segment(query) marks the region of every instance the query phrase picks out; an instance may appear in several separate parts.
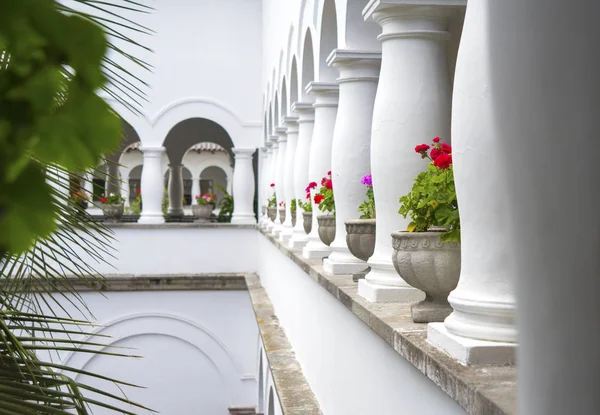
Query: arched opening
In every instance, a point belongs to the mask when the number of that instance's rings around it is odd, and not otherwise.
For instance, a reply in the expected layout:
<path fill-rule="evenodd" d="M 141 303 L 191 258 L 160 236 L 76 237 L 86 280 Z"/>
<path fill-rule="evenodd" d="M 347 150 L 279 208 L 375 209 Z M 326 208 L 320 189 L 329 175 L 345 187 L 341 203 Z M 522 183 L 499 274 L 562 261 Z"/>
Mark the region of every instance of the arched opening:
<path fill-rule="evenodd" d="M 134 201 L 141 190 L 141 178 L 143 167 L 142 163 L 132 168 L 129 172 L 129 177 L 128 181 L 129 189 L 129 199 L 130 203 Z"/>
<path fill-rule="evenodd" d="M 122 155 L 126 150 L 134 144 L 140 142 L 140 137 L 132 126 L 124 120 L 122 120 L 122 139 L 117 149 L 110 154 L 106 156 L 106 173 L 107 181 L 105 187 L 105 191 L 107 194 L 112 193 L 121 193 L 121 180 L 127 180 L 119 176 L 119 166 Z"/>
<path fill-rule="evenodd" d="M 271 387 L 269 391 L 268 406 L 268 415 L 275 415 L 274 400 L 273 392 L 273 388 Z"/>
<path fill-rule="evenodd" d="M 307 29 L 305 36 L 303 48 L 302 53 L 302 65 L 301 84 L 299 85 L 300 93 L 303 102 L 312 102 L 313 98 L 306 93 L 306 87 L 309 83 L 314 81 L 314 57 L 313 42 L 310 30 Z"/>
<path fill-rule="evenodd" d="M 338 47 L 337 30 L 337 18 L 334 0 L 325 0 L 321 22 L 320 32 L 319 63 L 319 81 L 330 82 L 334 82 L 337 77 L 337 69 L 327 66 L 326 60 L 332 51 Z"/>
<path fill-rule="evenodd" d="M 290 89 L 289 87 L 290 95 L 290 108 L 293 103 L 298 101 L 299 92 L 298 89 L 298 76 L 296 58 L 295 56 L 292 61 L 290 80 Z"/>
<path fill-rule="evenodd" d="M 224 188 L 227 193 L 231 192 L 230 185 L 231 179 L 226 171 L 222 168 L 218 166 L 208 166 L 200 172 L 200 194 L 209 193 L 214 193 L 217 195 L 216 202 L 217 206 L 225 195 Z"/>
<path fill-rule="evenodd" d="M 283 117 L 287 116 L 289 107 L 287 99 L 287 89 L 286 80 L 284 76 L 281 87 L 281 107 L 280 111 L 281 117 Z"/>

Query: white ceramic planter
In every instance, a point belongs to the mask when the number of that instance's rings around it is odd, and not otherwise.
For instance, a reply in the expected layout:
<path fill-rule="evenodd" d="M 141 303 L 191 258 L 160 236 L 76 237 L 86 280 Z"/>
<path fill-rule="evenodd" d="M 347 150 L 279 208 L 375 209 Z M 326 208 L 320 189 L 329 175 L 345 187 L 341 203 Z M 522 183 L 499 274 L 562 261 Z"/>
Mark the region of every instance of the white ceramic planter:
<path fill-rule="evenodd" d="M 201 221 L 206 221 L 211 215 L 214 207 L 211 203 L 206 205 L 192 205 L 192 211 L 194 216 L 196 220 Z"/>
<path fill-rule="evenodd" d="M 335 238 L 336 225 L 335 222 L 335 216 L 331 215 L 317 215 L 318 227 L 318 233 L 321 240 L 324 244 L 328 246 L 332 243 Z"/>
<path fill-rule="evenodd" d="M 352 219 L 344 222 L 346 230 L 346 243 L 350 252 L 357 258 L 366 261 L 373 255 L 375 244 L 376 219 Z"/>
<path fill-rule="evenodd" d="M 460 276 L 461 260 L 460 244 L 456 242 L 443 243 L 440 239 L 441 232 L 392 232 L 392 239 L 393 253 L 392 260 L 395 268 L 399 275 L 410 285 L 425 292 L 426 299 L 413 305 L 411 309 L 413 321 L 421 323 L 428 322 L 441 322 L 453 311 L 447 299 L 450 292 L 456 288 Z"/>

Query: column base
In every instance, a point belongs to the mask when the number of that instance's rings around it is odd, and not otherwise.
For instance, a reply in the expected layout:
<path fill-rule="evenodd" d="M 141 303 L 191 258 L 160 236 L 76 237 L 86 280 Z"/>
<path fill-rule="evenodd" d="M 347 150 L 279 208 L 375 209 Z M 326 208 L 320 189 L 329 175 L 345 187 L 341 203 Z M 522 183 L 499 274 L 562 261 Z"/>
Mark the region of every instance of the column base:
<path fill-rule="evenodd" d="M 293 232 L 293 228 L 284 226 L 283 227 L 282 231 L 279 236 L 279 241 L 285 244 L 291 239 Z"/>
<path fill-rule="evenodd" d="M 276 238 L 278 238 L 280 233 L 282 232 L 283 228 L 281 224 L 274 224 L 273 228 L 271 230 L 271 235 Z"/>
<path fill-rule="evenodd" d="M 137 223 L 144 224 L 161 224 L 165 223 L 165 220 L 163 214 L 144 214 L 142 213 Z"/>
<path fill-rule="evenodd" d="M 425 298 L 425 294 L 421 291 L 411 287 L 381 285 L 370 282 L 366 279 L 360 279 L 358 282 L 358 295 L 370 302 L 375 303 L 398 302 L 414 302 L 421 301 Z"/>
<path fill-rule="evenodd" d="M 265 225 L 264 228 L 267 233 L 270 233 L 275 225 L 274 222 L 273 222 L 269 220 Z"/>
<path fill-rule="evenodd" d="M 343 262 L 335 261 L 330 254 L 329 258 L 324 259 L 323 264 L 325 273 L 333 275 L 348 274 L 355 274 L 363 271 L 367 269 L 368 265 L 364 262 Z"/>
<path fill-rule="evenodd" d="M 303 258 L 308 259 L 319 259 L 327 257 L 331 254 L 331 248 L 319 241 L 320 243 L 314 241 L 310 241 L 306 246 L 304 246 L 302 254 Z"/>
<path fill-rule="evenodd" d="M 288 243 L 288 248 L 293 249 L 302 249 L 308 243 L 308 239 L 307 234 L 306 236 L 305 234 L 303 239 L 300 235 L 294 234 L 293 234 Z"/>
<path fill-rule="evenodd" d="M 237 214 L 236 216 L 235 212 L 232 217 L 231 222 L 233 224 L 256 224 L 256 220 L 254 214 Z"/>
<path fill-rule="evenodd" d="M 360 279 L 364 279 L 370 270 L 371 268 L 367 266 L 368 267 L 364 270 L 357 273 L 352 274 L 352 278 L 354 282 L 358 282 Z"/>
<path fill-rule="evenodd" d="M 177 210 L 168 210 L 167 215 L 168 217 L 179 218 L 183 217 L 184 215 L 185 214 L 183 209 L 179 209 Z"/>
<path fill-rule="evenodd" d="M 449 332 L 442 322 L 428 324 L 427 335 L 427 339 L 430 344 L 444 352 L 464 365 L 516 365 L 517 343 L 512 343 L 496 342 L 472 339 L 455 335 Z"/>

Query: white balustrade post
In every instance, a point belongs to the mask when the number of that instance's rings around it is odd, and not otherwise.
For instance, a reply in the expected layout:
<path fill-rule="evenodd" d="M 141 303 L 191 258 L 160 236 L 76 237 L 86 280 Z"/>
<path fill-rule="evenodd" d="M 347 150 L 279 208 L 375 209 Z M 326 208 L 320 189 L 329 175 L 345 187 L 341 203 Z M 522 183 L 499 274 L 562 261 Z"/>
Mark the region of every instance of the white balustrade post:
<path fill-rule="evenodd" d="M 164 188 L 164 176 L 162 170 L 162 156 L 165 151 L 165 147 L 148 147 L 144 146 L 139 148 L 143 153 L 143 166 L 141 178 L 141 187 L 142 211 L 138 223 L 153 224 L 160 224 L 165 222 L 162 210 L 162 203 Z"/>
<path fill-rule="evenodd" d="M 262 214 L 260 218 L 259 225 L 261 229 L 268 220 L 267 209 L 266 211 L 268 196 L 268 188 L 269 184 L 267 183 L 268 167 L 268 152 L 269 148 L 267 146 L 260 148 L 260 153 L 259 174 L 260 178 L 259 183 L 260 192 L 259 197 L 261 212 Z"/>
<path fill-rule="evenodd" d="M 273 150 L 273 145 L 271 141 L 268 140 L 266 150 L 266 161 L 264 167 L 265 171 L 264 186 L 264 203 L 267 208 L 265 215 L 266 216 L 261 227 L 266 230 L 272 222 L 268 216 L 268 202 L 274 192 L 270 185 L 272 182 L 271 172 L 272 168 Z"/>
<path fill-rule="evenodd" d="M 90 200 L 92 199 L 93 191 L 93 183 L 94 175 L 93 173 L 88 171 L 85 175 L 84 184 L 84 189 Z M 91 203 L 90 206 L 91 208 Z"/>
<path fill-rule="evenodd" d="M 294 192 L 296 199 L 306 202 L 305 198 L 306 194 L 305 190 L 309 182 L 309 157 L 314 125 L 314 109 L 311 103 L 297 102 L 292 104 L 292 112 L 298 115 L 298 140 L 295 154 L 294 169 Z M 308 241 L 308 236 L 304 230 L 303 221 L 303 211 L 298 204 L 297 211 L 296 227 L 294 227 L 293 232 L 288 244 L 288 248 L 297 249 L 302 248 Z"/>
<path fill-rule="evenodd" d="M 121 180 L 120 184 L 121 188 L 120 193 L 124 200 L 124 206 L 130 206 L 130 199 L 129 201 L 130 196 L 129 179 L 130 169 L 126 167 L 120 166 L 119 171 Z"/>
<path fill-rule="evenodd" d="M 282 119 L 287 127 L 287 143 L 284 162 L 284 190 L 286 214 L 282 231 L 279 237 L 280 242 L 287 243 L 291 237 L 293 232 L 292 218 L 291 209 L 292 201 L 295 197 L 294 188 L 294 167 L 295 155 L 297 147 L 298 131 L 297 117 L 288 116 Z"/>
<path fill-rule="evenodd" d="M 277 205 L 277 214 L 274 226 L 271 232 L 274 237 L 278 237 L 283 230 L 283 226 L 279 211 L 281 202 L 285 202 L 284 173 L 286 168 L 285 163 L 285 159 L 287 144 L 287 128 L 280 126 L 275 129 L 277 136 L 277 140 L 279 148 L 278 151 L 277 156 L 275 188 Z"/>
<path fill-rule="evenodd" d="M 184 215 L 183 204 L 183 181 L 182 174 L 183 164 L 169 164 L 169 178 L 168 187 L 169 205 L 167 215 L 171 217 L 181 217 Z"/>
<path fill-rule="evenodd" d="M 270 191 L 269 196 L 273 197 L 274 193 L 276 196 L 276 187 L 277 165 L 279 150 L 279 146 L 276 135 L 272 135 L 268 138 L 271 144 L 271 151 L 269 167 L 269 187 Z M 275 221 L 271 220 L 267 223 L 265 230 L 270 234 L 275 226 L 276 217 Z M 271 184 L 275 184 L 275 186 L 271 188 Z"/>
<path fill-rule="evenodd" d="M 306 92 L 313 95 L 315 99 L 313 106 L 315 110 L 315 118 L 309 158 L 309 181 L 313 181 L 318 183 L 317 191 L 320 186 L 321 180 L 331 169 L 331 147 L 335 122 L 337 113 L 339 87 L 336 83 L 312 82 L 306 86 Z M 312 194 L 313 211 L 312 228 L 308 238 L 308 242 L 303 249 L 303 257 L 308 259 L 327 257 L 331 252 L 331 248 L 322 242 L 318 234 L 318 226 L 317 217 L 326 213 L 319 211 L 318 205 L 314 203 L 314 190 Z"/>
<path fill-rule="evenodd" d="M 200 195 L 200 190 L 201 192 L 200 185 L 200 180 L 199 176 L 193 176 L 192 174 L 192 186 L 191 190 L 192 200 L 192 205 L 197 205 L 198 203 L 196 199 L 196 196 Z"/>
<path fill-rule="evenodd" d="M 488 93 L 490 82 L 489 50 L 485 37 L 486 18 L 482 1 L 469 3 L 456 66 L 453 101 L 452 124 L 454 173 L 461 218 L 461 274 L 457 288 L 451 293 L 448 299 L 454 310 L 444 323 L 431 323 L 428 328 L 428 340 L 465 364 L 505 364 L 514 362 L 516 351 L 515 299 L 513 292 L 514 266 L 510 248 L 513 243 L 506 232 L 510 219 L 507 215 L 508 204 L 505 193 L 501 190 L 504 185 L 504 172 L 498 160 L 499 147 L 506 138 L 498 134 L 494 127 L 494 112 L 492 94 Z"/>
<path fill-rule="evenodd" d="M 233 188 L 234 210 L 231 221 L 231 223 L 244 224 L 256 224 L 256 220 L 253 207 L 255 187 L 254 174 L 252 162 L 252 157 L 256 149 L 244 149 L 232 148 L 235 156 L 235 166 L 233 176 Z"/>
<path fill-rule="evenodd" d="M 446 43 L 450 35 L 447 27 L 452 8 L 438 5 L 423 6 L 421 0 L 407 1 L 399 5 L 394 0 L 382 0 L 378 2 L 371 2 L 364 12 L 367 19 L 372 19 L 383 28 L 378 38 L 382 43 L 382 62 L 373 115 L 371 143 L 371 164 L 374 194 L 377 213 L 376 242 L 374 253 L 368 262 L 371 269 L 364 279 L 359 281 L 359 295 L 371 302 L 415 301 L 424 299 L 424 293 L 411 287 L 397 274 L 392 263 L 392 232 L 406 229 L 411 219 L 398 214 L 400 197 L 410 192 L 417 174 L 426 169 L 428 163 L 414 152 L 415 145 L 429 142 L 438 135 L 449 142 L 450 134 L 451 90 Z"/>
<path fill-rule="evenodd" d="M 332 174 L 336 211 L 336 232 L 334 241 L 330 245 L 332 252 L 323 262 L 325 272 L 332 274 L 346 274 L 360 272 L 367 268 L 367 264 L 350 253 L 346 241 L 345 220 L 359 218 L 358 206 L 366 199 L 366 186 L 360 183 L 363 176 L 371 173 L 370 146 L 373 109 L 381 61 L 381 53 L 377 52 L 342 50 L 336 49 L 328 58 L 328 64 L 338 69 L 339 101 L 332 146 Z"/>

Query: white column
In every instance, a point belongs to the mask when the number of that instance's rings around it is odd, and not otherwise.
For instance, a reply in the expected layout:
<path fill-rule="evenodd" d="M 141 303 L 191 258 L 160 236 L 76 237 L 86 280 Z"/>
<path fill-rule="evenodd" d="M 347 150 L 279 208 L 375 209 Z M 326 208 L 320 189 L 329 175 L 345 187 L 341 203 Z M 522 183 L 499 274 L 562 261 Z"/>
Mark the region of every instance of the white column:
<path fill-rule="evenodd" d="M 85 175 L 84 185 L 84 189 L 86 193 L 90 199 L 91 200 L 93 192 L 93 181 L 94 177 L 93 173 L 89 172 L 88 171 Z"/>
<path fill-rule="evenodd" d="M 320 188 L 321 179 L 331 170 L 331 147 L 335 122 L 337 113 L 339 87 L 336 83 L 312 82 L 307 85 L 306 91 L 314 96 L 315 120 L 309 156 L 309 181 L 314 181 L 318 183 Z M 308 259 L 327 257 L 331 252 L 331 248 L 325 245 L 320 239 L 318 233 L 318 225 L 316 217 L 325 214 L 318 209 L 318 205 L 314 204 L 314 197 L 312 197 L 313 209 L 312 229 L 308 237 L 308 242 L 303 249 L 303 257 Z"/>
<path fill-rule="evenodd" d="M 124 199 L 124 206 L 130 206 L 129 195 L 130 191 L 129 186 L 129 179 L 130 169 L 126 167 L 120 166 L 119 171 L 121 179 L 121 184 L 120 182 L 121 189 L 120 191 L 121 195 Z"/>
<path fill-rule="evenodd" d="M 161 207 L 162 203 L 164 187 L 164 176 L 162 170 L 162 157 L 165 151 L 164 147 L 145 147 L 139 147 L 143 154 L 143 168 L 141 178 L 142 211 L 138 223 L 155 224 L 159 224 L 165 222 Z"/>
<path fill-rule="evenodd" d="M 476 1 L 469 5 L 456 66 L 452 119 L 453 155 L 455 181 L 460 208 L 461 224 L 461 273 L 459 283 L 448 299 L 455 311 L 442 323 L 429 324 L 428 335 L 429 341 L 462 362 L 468 364 L 505 364 L 514 362 L 516 351 L 515 299 L 513 292 L 514 267 L 510 247 L 515 242 L 510 240 L 506 230 L 511 220 L 507 215 L 508 205 L 504 190 L 504 173 L 498 159 L 499 148 L 504 138 L 494 128 L 494 112 L 492 94 L 488 93 L 490 81 L 489 51 L 485 37 L 486 18 L 482 1 Z"/>
<path fill-rule="evenodd" d="M 256 224 L 253 206 L 253 202 L 255 189 L 254 174 L 252 163 L 252 156 L 257 149 L 242 149 L 234 148 L 233 150 L 235 157 L 235 165 L 233 177 L 233 188 L 234 208 L 231 223 L 244 224 Z"/>
<path fill-rule="evenodd" d="M 264 204 L 268 207 L 268 199 L 272 196 L 273 190 L 270 186 L 271 182 L 271 173 L 273 153 L 273 147 L 272 143 L 268 140 L 266 150 L 266 157 L 264 165 Z M 266 215 L 261 227 L 266 230 L 271 222 L 268 216 L 268 211 L 264 214 Z"/>
<path fill-rule="evenodd" d="M 259 185 L 260 190 L 259 197 L 259 205 L 261 212 L 261 216 L 259 222 L 259 226 L 262 228 L 264 224 L 268 221 L 268 217 L 266 209 L 267 203 L 268 197 L 268 186 L 267 182 L 268 164 L 268 147 L 265 146 L 260 149 L 259 176 L 260 176 Z M 264 214 L 262 214 L 262 209 L 265 209 Z"/>
<path fill-rule="evenodd" d="M 284 117 L 283 120 L 287 128 L 287 143 L 284 162 L 284 190 L 286 213 L 282 231 L 279 238 L 281 242 L 287 243 L 292 236 L 293 230 L 291 208 L 292 201 L 295 197 L 294 186 L 294 167 L 295 155 L 297 147 L 298 131 L 297 117 Z"/>
<path fill-rule="evenodd" d="M 112 193 L 116 194 L 120 192 L 121 187 L 120 182 L 118 161 L 114 161 L 108 160 L 107 162 L 106 189 L 106 194 L 107 196 Z"/>
<path fill-rule="evenodd" d="M 168 216 L 177 217 L 181 217 L 184 215 L 182 198 L 183 198 L 183 183 L 182 172 L 183 164 L 169 164 L 169 171 L 168 193 L 169 197 L 169 207 L 167 212 Z"/>
<path fill-rule="evenodd" d="M 279 146 L 276 135 L 272 135 L 268 138 L 271 143 L 271 154 L 269 166 L 269 188 L 270 190 L 269 197 L 272 197 L 274 192 L 276 192 L 275 187 L 270 187 L 270 185 L 276 182 L 277 178 L 277 165 L 279 150 Z M 275 221 L 269 220 L 265 229 L 267 232 L 271 232 L 275 226 Z"/>
<path fill-rule="evenodd" d="M 297 199 L 306 202 L 305 197 L 306 195 L 305 190 L 309 182 L 309 156 L 313 132 L 314 122 L 314 109 L 311 103 L 296 102 L 292 104 L 292 112 L 298 115 L 298 140 L 295 154 L 294 169 L 294 194 Z M 297 216 L 296 225 L 293 230 L 288 246 L 293 249 L 298 249 L 304 247 L 308 241 L 308 236 L 305 232 L 303 224 L 303 210 L 297 205 Z"/>
<path fill-rule="evenodd" d="M 274 226 L 271 232 L 273 236 L 278 237 L 283 230 L 283 226 L 280 219 L 279 208 L 280 208 L 279 203 L 285 201 L 284 175 L 285 167 L 285 159 L 287 144 L 287 136 L 285 127 L 280 126 L 275 129 L 277 135 L 278 149 L 276 165 L 275 186 L 277 205 L 277 214 Z"/>
<path fill-rule="evenodd" d="M 346 274 L 360 272 L 367 268 L 367 264 L 350 253 L 346 241 L 345 220 L 359 218 L 358 206 L 365 200 L 366 188 L 361 182 L 363 176 L 371 173 L 370 148 L 373 109 L 381 61 L 381 53 L 377 52 L 342 50 L 337 49 L 328 58 L 328 64 L 339 70 L 339 102 L 332 146 L 332 173 L 336 210 L 336 235 L 331 245 L 332 253 L 323 262 L 325 272 L 332 274 Z"/>
<path fill-rule="evenodd" d="M 440 6 L 388 5 L 394 0 L 383 0 L 365 9 L 367 16 L 382 26 L 382 34 L 378 37 L 382 44 L 382 63 L 373 116 L 371 144 L 371 165 L 377 215 L 376 240 L 374 253 L 368 262 L 372 270 L 359 283 L 359 295 L 372 302 L 414 301 L 424 299 L 424 293 L 409 286 L 396 272 L 392 263 L 392 240 L 390 235 L 393 231 L 406 230 L 410 218 L 404 218 L 398 214 L 400 196 L 407 194 L 411 189 L 417 174 L 426 169 L 427 160 L 422 159 L 413 151 L 416 145 L 429 142 L 438 135 L 449 142 L 450 134 L 451 90 L 446 43 L 450 35 L 447 29 L 449 8 Z"/>
<path fill-rule="evenodd" d="M 193 174 L 192 177 L 192 186 L 191 190 L 192 198 L 192 205 L 197 205 L 197 203 L 196 196 L 200 194 L 200 180 L 199 175 L 194 176 Z"/>

